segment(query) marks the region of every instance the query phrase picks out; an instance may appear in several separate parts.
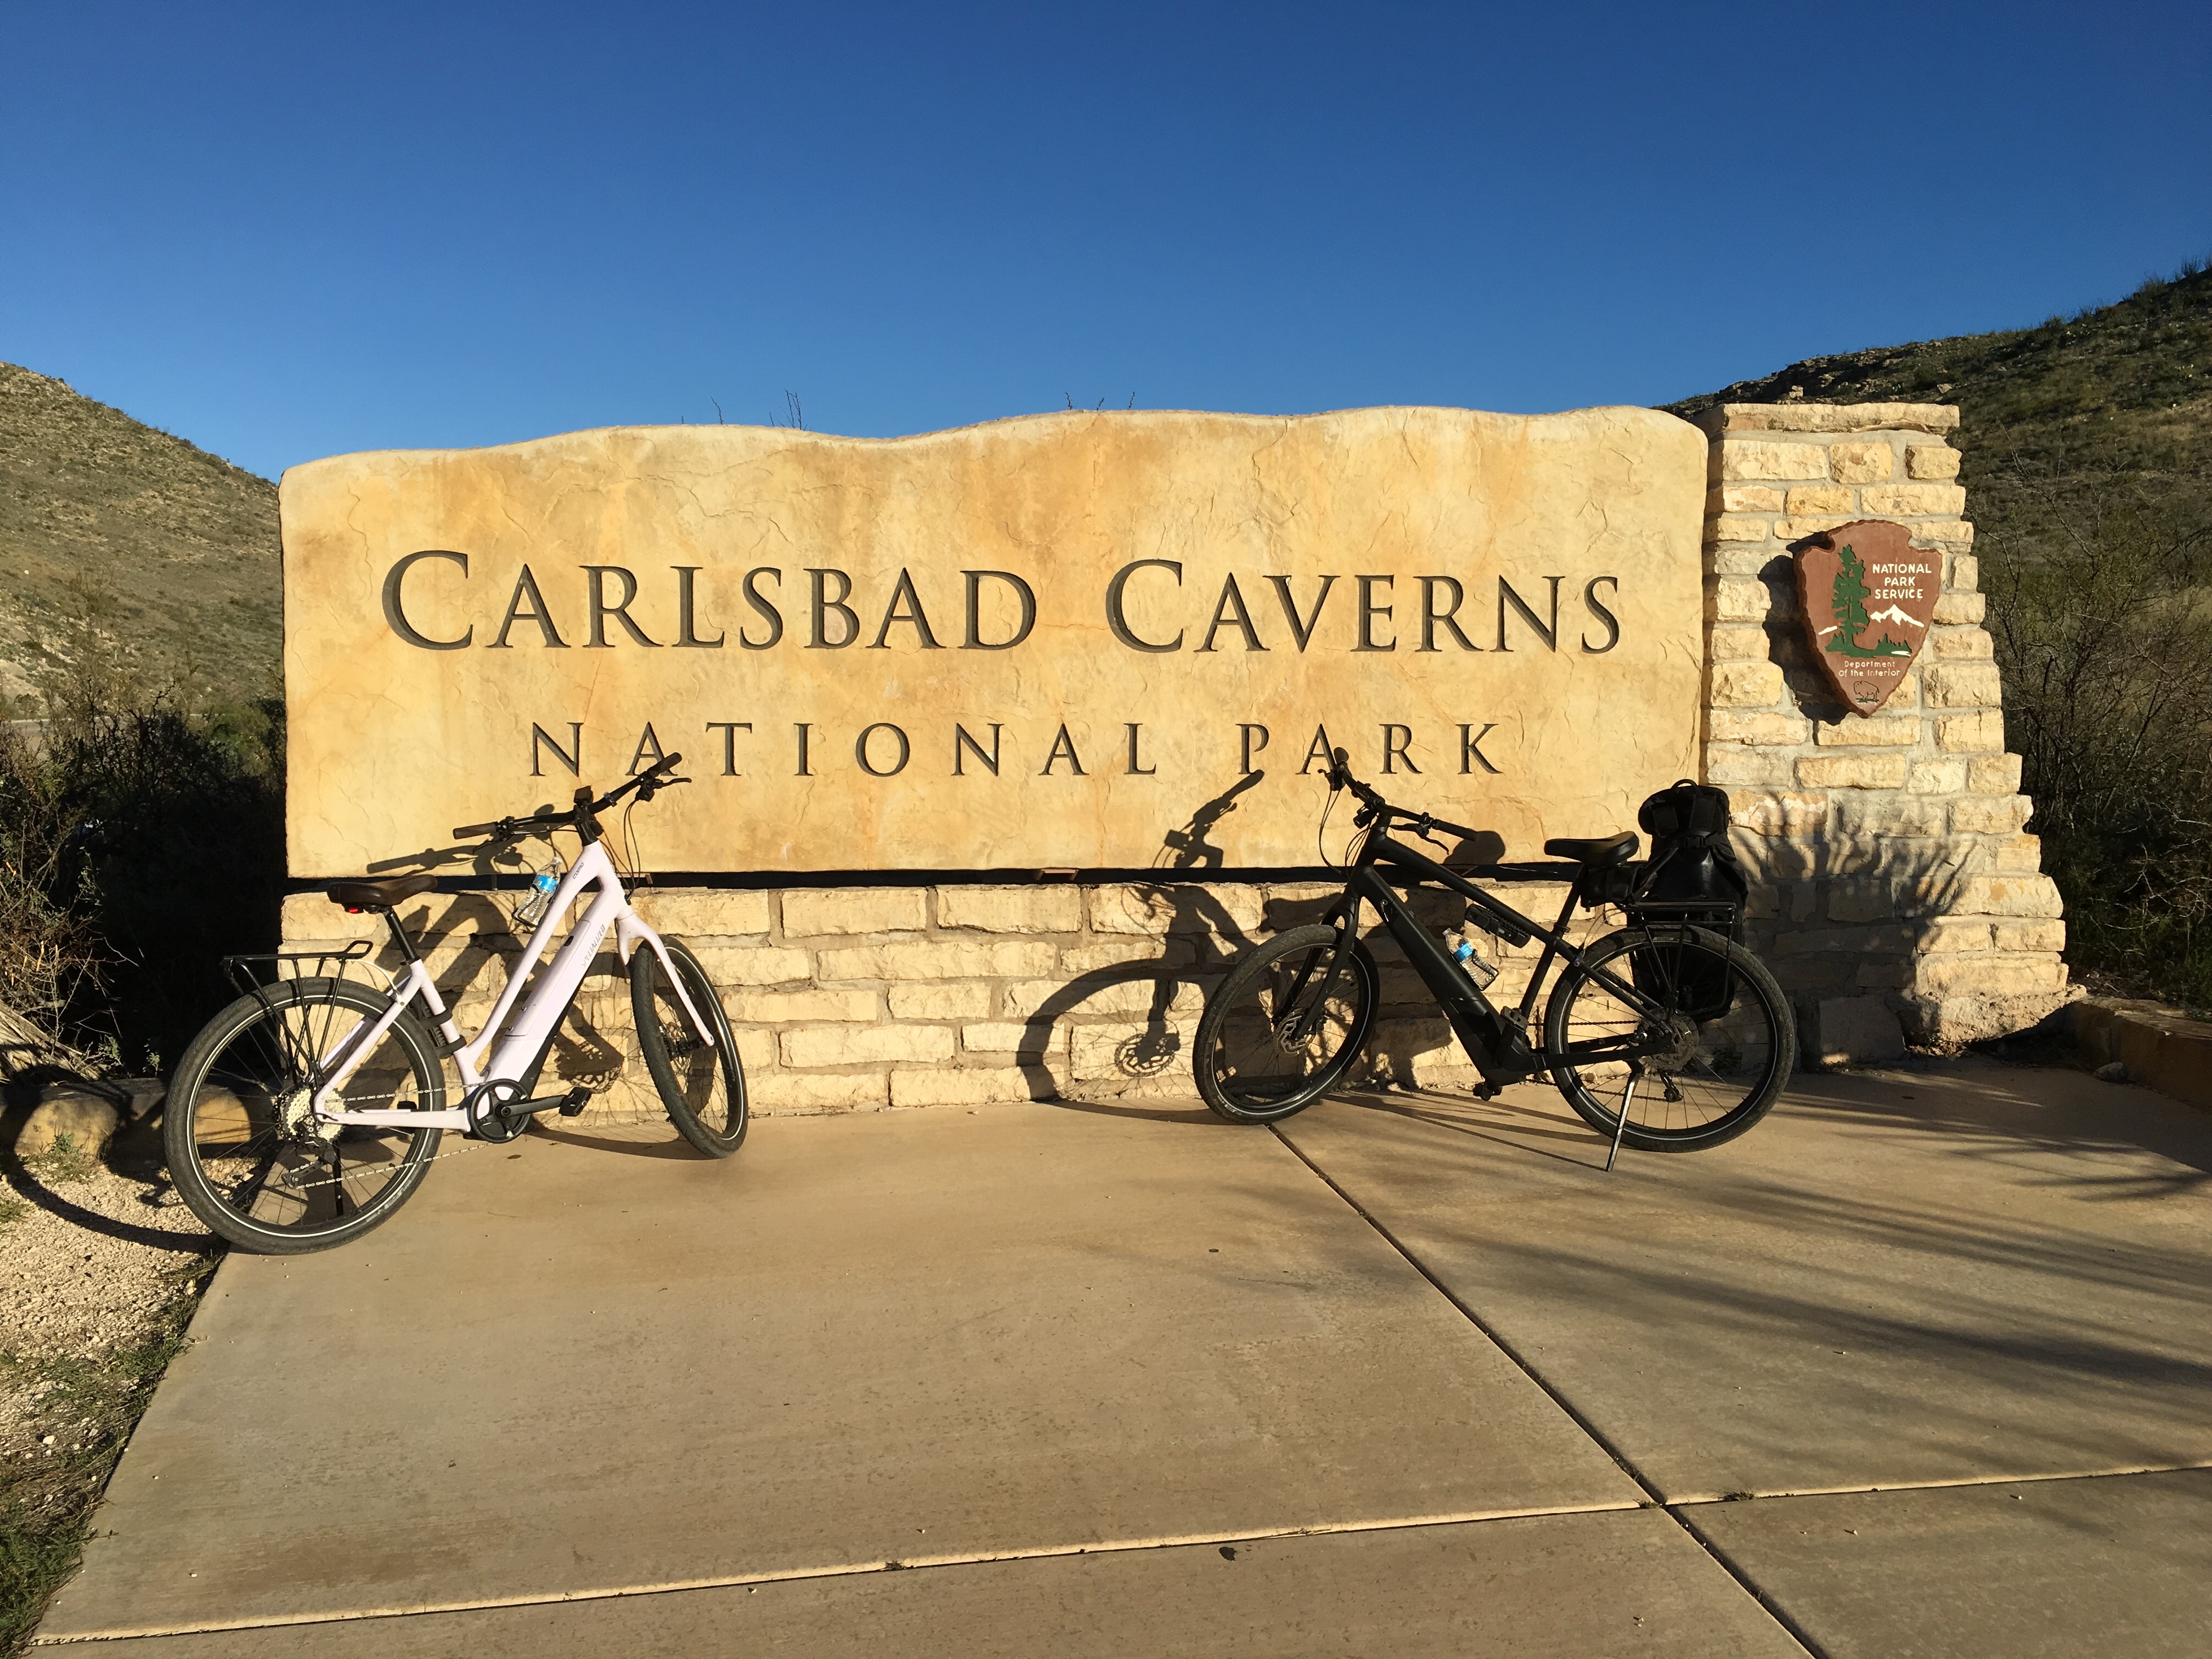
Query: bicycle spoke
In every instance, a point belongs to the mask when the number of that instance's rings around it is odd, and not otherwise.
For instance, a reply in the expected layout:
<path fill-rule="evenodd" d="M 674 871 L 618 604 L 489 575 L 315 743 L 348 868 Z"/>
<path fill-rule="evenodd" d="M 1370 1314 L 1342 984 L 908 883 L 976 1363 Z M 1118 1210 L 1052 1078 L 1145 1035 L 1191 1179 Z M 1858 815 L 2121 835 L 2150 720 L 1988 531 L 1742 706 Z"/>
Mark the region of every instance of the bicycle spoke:
<path fill-rule="evenodd" d="M 343 1229 L 346 1237 L 410 1191 L 439 1136 L 435 1128 L 332 1124 L 316 1116 L 313 1102 L 336 1054 L 354 1069 L 327 1104 L 339 1110 L 410 1109 L 436 1084 L 435 1061 L 422 1039 L 395 1024 L 368 1041 L 380 1010 L 374 994 L 347 981 L 288 981 L 234 1004 L 203 1037 L 179 1072 L 167 1134 L 172 1170 L 196 1211 L 234 1242 L 272 1249 Z"/>
<path fill-rule="evenodd" d="M 1562 981 L 1551 1043 L 1567 1062 L 1554 1073 L 1571 1103 L 1601 1131 L 1632 1145 L 1685 1146 L 1724 1138 L 1765 1111 L 1778 1088 L 1790 1047 L 1784 1038 L 1782 1004 L 1771 992 L 1756 992 L 1725 944 L 1709 934 L 1625 931 L 1590 969 Z"/>

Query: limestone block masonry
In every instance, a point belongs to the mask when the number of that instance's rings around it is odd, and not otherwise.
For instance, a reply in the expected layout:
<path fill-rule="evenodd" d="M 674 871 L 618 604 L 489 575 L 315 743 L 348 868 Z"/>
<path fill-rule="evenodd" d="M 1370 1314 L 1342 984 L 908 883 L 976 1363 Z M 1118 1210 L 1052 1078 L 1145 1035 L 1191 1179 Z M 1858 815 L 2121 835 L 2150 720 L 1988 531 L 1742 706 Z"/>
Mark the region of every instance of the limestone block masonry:
<path fill-rule="evenodd" d="M 1991 657 L 1948 406 L 1789 404 L 1723 406 L 1699 420 L 1709 442 L 1700 755 L 1705 776 L 1732 794 L 1740 850 L 1756 875 L 1750 939 L 1794 999 L 1811 1063 L 1881 1060 L 1913 1043 L 1946 1048 L 2032 1024 L 2068 997 L 2058 893 L 2040 871 L 2017 757 L 2005 753 L 1999 677 Z M 1189 1048 L 1204 997 L 1238 953 L 1282 928 L 1315 920 L 1334 887 L 1314 884 L 1183 881 L 1167 870 L 1155 881 L 1010 884 L 937 877 L 868 886 L 647 886 L 638 901 L 650 921 L 697 946 L 737 1027 L 756 1111 L 769 1115 L 1192 1092 Z M 1942 595 L 1918 659 L 1879 716 L 1848 714 L 1814 664 L 1797 614 L 1790 545 L 1802 536 L 1860 517 L 1897 520 L 1944 563 Z M 626 982 L 607 957 L 557 1038 L 548 1073 L 598 1089 L 590 1122 L 660 1115 L 635 1051 Z M 484 1015 L 520 950 L 500 894 L 426 895 L 405 912 L 466 1025 Z M 1368 1075 L 1433 1087 L 1474 1081 L 1422 987 L 1382 936 L 1383 1006 Z M 311 892 L 286 902 L 288 949 L 318 949 L 367 934 L 392 963 L 379 933 Z M 1510 900 L 1536 916 L 1556 912 L 1560 889 L 1515 887 Z M 1508 953 L 1496 995 L 1517 996 L 1536 952 Z M 1483 811 L 1442 777 L 1429 790 L 1438 811 Z M 1589 834 L 1627 825 L 1575 822 L 1550 832 Z M 1508 856 L 1538 854 L 1514 836 Z"/>
<path fill-rule="evenodd" d="M 737 1031 L 755 1111 L 770 1115 L 896 1107 L 965 1106 L 1033 1098 L 1193 1095 L 1189 1047 L 1205 996 L 1236 956 L 1279 929 L 1313 921 L 1339 890 L 1320 884 L 1202 884 L 1161 883 L 750 890 L 641 889 L 637 906 L 657 927 L 690 941 L 717 984 Z M 547 1076 L 599 1091 L 584 1121 L 642 1121 L 663 1115 L 635 1053 L 627 985 L 611 954 L 598 963 L 548 1059 Z M 465 1032 L 480 1028 L 521 948 L 499 898 L 477 892 L 424 896 L 402 912 Z M 1422 986 L 1386 937 L 1375 942 L 1384 997 L 1365 1076 L 1438 1086 L 1476 1080 Z M 283 921 L 289 950 L 338 949 L 356 937 L 376 940 L 385 970 L 399 965 L 380 925 L 309 893 L 287 899 Z M 1499 985 L 1517 994 L 1538 954 L 1533 944 L 1502 961 Z M 1514 897 L 1536 914 L 1556 913 L 1565 889 L 1541 884 L 1517 888 Z"/>
<path fill-rule="evenodd" d="M 1949 1048 L 2033 1024 L 2068 997 L 2059 893 L 2040 870 L 2039 842 L 2021 830 L 2033 809 L 2020 790 L 2021 760 L 2005 751 L 2000 686 L 1959 475 L 1955 406 L 1790 404 L 1718 406 L 1698 419 L 1711 441 L 1706 527 L 1705 777 L 1730 791 L 1738 824 L 1737 847 L 1759 878 L 1751 940 L 1800 1008 L 1811 1060 L 1872 1060 L 1912 1043 Z M 1803 537 L 1863 517 L 1898 520 L 1943 562 L 1942 594 L 1918 659 L 1879 715 L 1848 714 L 1814 664 L 1797 609 L 1790 546 Z"/>

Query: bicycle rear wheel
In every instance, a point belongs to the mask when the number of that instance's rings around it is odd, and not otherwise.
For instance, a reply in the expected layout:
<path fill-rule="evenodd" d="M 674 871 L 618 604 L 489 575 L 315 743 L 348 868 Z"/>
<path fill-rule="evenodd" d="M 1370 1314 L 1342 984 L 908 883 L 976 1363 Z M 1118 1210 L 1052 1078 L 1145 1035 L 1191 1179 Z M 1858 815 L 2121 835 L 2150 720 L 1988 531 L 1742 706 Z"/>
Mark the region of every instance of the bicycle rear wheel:
<path fill-rule="evenodd" d="M 713 1047 L 701 1040 L 650 944 L 641 945 L 631 957 L 630 983 L 640 1051 L 671 1119 L 691 1145 L 713 1157 L 726 1158 L 738 1151 L 750 1123 L 746 1088 L 734 1036 L 718 994 L 695 954 L 682 940 L 665 937 L 662 940 L 693 1007 L 708 1021 L 714 1037 Z"/>
<path fill-rule="evenodd" d="M 286 981 L 239 1000 L 221 1011 L 193 1041 L 173 1075 L 164 1107 L 164 1142 L 171 1178 L 188 1206 L 213 1231 L 239 1249 L 273 1255 L 304 1253 L 348 1243 L 387 1219 L 422 1182 L 441 1135 L 438 1129 L 314 1123 L 308 1101 L 350 1035 L 375 1022 L 391 1005 L 387 998 L 351 980 L 309 978 Z M 441 1065 L 435 1047 L 412 1012 L 404 1012 L 379 1038 L 331 1103 L 342 1109 L 438 1110 L 445 1099 Z"/>
<path fill-rule="evenodd" d="M 1215 1113 L 1238 1123 L 1277 1121 L 1303 1109 L 1342 1079 L 1364 1046 L 1379 998 L 1379 975 L 1365 945 L 1355 941 L 1332 982 L 1325 985 L 1339 937 L 1334 927 L 1317 925 L 1287 931 L 1243 958 L 1209 1000 L 1194 1036 L 1194 1073 L 1200 1094 Z"/>
<path fill-rule="evenodd" d="M 1559 981 L 1547 1004 L 1545 1031 L 1551 1076 L 1571 1105 L 1594 1129 L 1610 1139 L 1626 1114 L 1622 1144 L 1645 1151 L 1680 1152 L 1711 1147 L 1744 1133 L 1771 1109 L 1795 1066 L 1796 1036 L 1785 997 L 1770 973 L 1750 952 L 1715 933 L 1687 925 L 1626 929 L 1600 940 Z"/>

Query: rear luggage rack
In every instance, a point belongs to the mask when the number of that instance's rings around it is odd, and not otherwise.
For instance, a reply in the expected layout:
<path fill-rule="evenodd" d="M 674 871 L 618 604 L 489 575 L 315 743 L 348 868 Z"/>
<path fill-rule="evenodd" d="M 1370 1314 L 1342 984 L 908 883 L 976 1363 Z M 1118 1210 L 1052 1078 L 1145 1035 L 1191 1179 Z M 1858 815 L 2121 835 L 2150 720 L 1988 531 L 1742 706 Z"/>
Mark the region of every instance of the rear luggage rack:
<path fill-rule="evenodd" d="M 287 979 L 324 977 L 323 963 L 335 963 L 341 965 L 362 959 L 374 949 L 371 940 L 357 938 L 340 951 L 234 954 L 222 958 L 222 969 L 243 996 L 255 996 L 265 992 Z M 314 973 L 295 972 L 289 975 L 282 970 L 282 963 L 313 961 L 317 965 Z M 280 963 L 264 979 L 255 975 L 252 963 Z"/>

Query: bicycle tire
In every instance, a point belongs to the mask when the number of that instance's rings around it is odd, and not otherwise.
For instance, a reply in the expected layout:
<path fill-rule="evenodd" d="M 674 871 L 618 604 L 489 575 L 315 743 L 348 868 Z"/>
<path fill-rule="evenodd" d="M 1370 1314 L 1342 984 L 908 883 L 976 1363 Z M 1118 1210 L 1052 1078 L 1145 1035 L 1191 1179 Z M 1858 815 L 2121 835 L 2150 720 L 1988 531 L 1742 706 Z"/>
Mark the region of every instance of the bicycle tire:
<path fill-rule="evenodd" d="M 211 1231 L 237 1249 L 267 1255 L 305 1254 L 350 1242 L 388 1219 L 420 1185 L 441 1139 L 441 1130 L 338 1125 L 327 1138 L 313 1135 L 297 1115 L 317 1081 L 314 1061 L 362 1022 L 374 1022 L 390 1006 L 390 999 L 356 981 L 329 978 L 291 979 L 237 1000 L 218 1012 L 194 1039 L 174 1071 L 164 1103 L 164 1146 L 171 1180 L 189 1208 Z M 444 1078 L 438 1048 L 412 1011 L 404 1011 L 349 1079 L 339 1099 L 353 1109 L 374 1105 L 433 1112 L 444 1105 Z M 347 1146 L 356 1154 L 352 1175 L 343 1166 Z"/>
<path fill-rule="evenodd" d="M 1555 1085 L 1583 1121 L 1610 1139 L 1626 1115 L 1621 1144 L 1645 1151 L 1687 1152 L 1716 1146 L 1746 1132 L 1771 1109 L 1795 1067 L 1796 1035 L 1786 998 L 1771 975 L 1751 952 L 1716 933 L 1687 925 L 1626 928 L 1597 941 L 1556 985 L 1546 1007 L 1546 1059 Z M 1671 1049 L 1629 1061 L 1600 1059 L 1579 1067 L 1567 1059 L 1576 1047 L 1652 1036 L 1654 1023 L 1595 976 L 1600 969 L 1662 1005 L 1707 994 L 1715 970 L 1725 973 L 1732 988 L 1727 1012 L 1705 1021 L 1668 1015 L 1678 1033 Z"/>
<path fill-rule="evenodd" d="M 711 1025 L 715 1046 L 710 1050 L 694 1032 L 650 945 L 641 945 L 632 956 L 629 974 L 639 1048 L 669 1116 L 689 1142 L 711 1157 L 727 1158 L 739 1149 L 749 1126 L 749 1106 L 741 1060 L 723 1006 L 696 955 L 680 939 L 664 937 L 662 941 L 691 1001 Z"/>
<path fill-rule="evenodd" d="M 1326 966 L 1325 955 L 1336 948 L 1338 930 L 1322 924 L 1289 930 L 1244 957 L 1209 998 L 1198 1024 L 1194 1047 L 1194 1073 L 1200 1095 L 1217 1115 L 1237 1123 L 1270 1123 L 1289 1117 L 1340 1083 L 1367 1042 L 1379 999 L 1379 972 L 1364 942 L 1355 941 L 1331 994 L 1341 1006 L 1297 1054 L 1283 1048 L 1274 1034 L 1281 1026 L 1274 1004 L 1294 986 L 1299 1012 L 1310 1007 Z"/>

